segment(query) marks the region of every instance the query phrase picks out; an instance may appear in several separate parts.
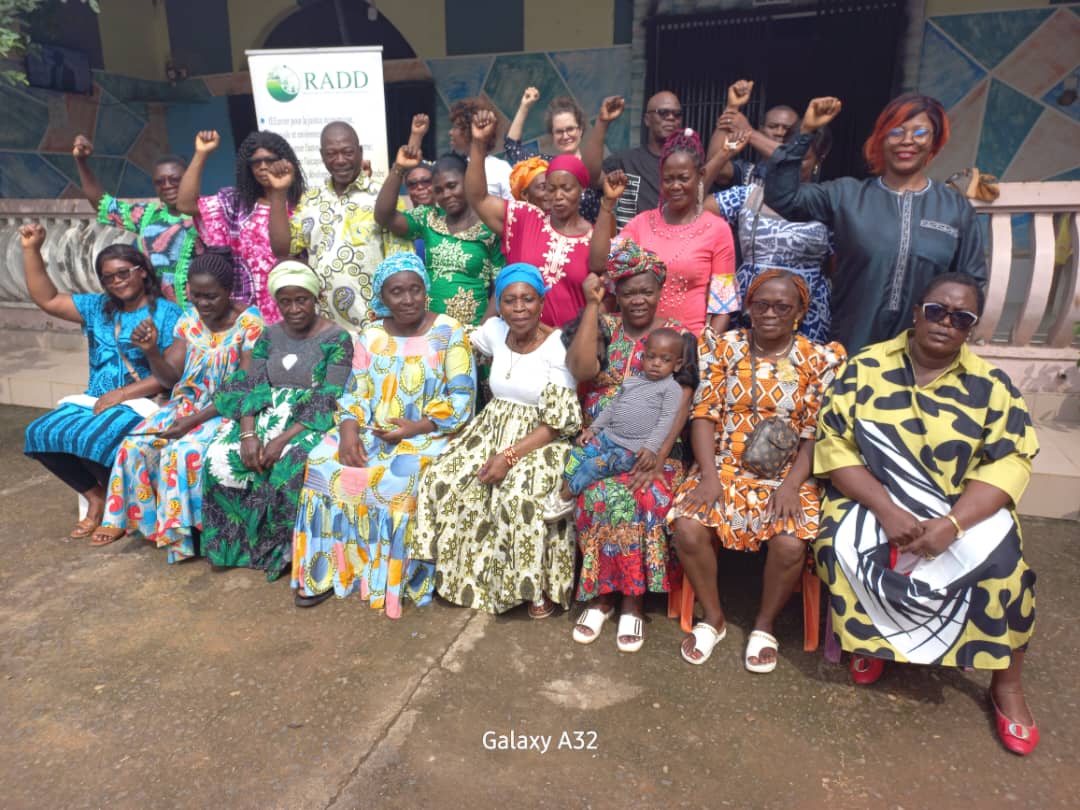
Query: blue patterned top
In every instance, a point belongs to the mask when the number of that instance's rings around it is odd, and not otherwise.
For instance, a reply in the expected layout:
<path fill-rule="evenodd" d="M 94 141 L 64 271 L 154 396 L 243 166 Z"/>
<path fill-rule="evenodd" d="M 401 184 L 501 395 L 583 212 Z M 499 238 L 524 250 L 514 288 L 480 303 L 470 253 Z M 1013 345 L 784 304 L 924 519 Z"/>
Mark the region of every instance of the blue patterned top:
<path fill-rule="evenodd" d="M 760 185 L 753 184 L 734 186 L 714 194 L 721 215 L 738 235 L 743 262 L 760 268 L 775 267 L 786 269 L 820 269 L 826 258 L 832 253 L 831 234 L 827 226 L 818 221 L 794 222 L 781 218 L 762 204 L 755 215 L 754 206 L 748 206 L 747 201 L 755 188 L 761 196 Z"/>
<path fill-rule="evenodd" d="M 162 298 L 156 298 L 152 309 L 145 306 L 130 312 L 117 311 L 110 317 L 105 315 L 104 306 L 109 297 L 103 294 L 76 294 L 71 297 L 83 320 L 82 332 L 88 337 L 89 351 L 89 376 L 86 394 L 96 397 L 135 381 L 121 358 L 121 351 L 142 379 L 152 374 L 143 352 L 129 340 L 133 331 L 141 321 L 152 317 L 158 332 L 158 349 L 162 352 L 172 343 L 176 324 L 183 312 L 177 305 Z M 116 328 L 117 318 L 120 325 L 118 334 Z"/>

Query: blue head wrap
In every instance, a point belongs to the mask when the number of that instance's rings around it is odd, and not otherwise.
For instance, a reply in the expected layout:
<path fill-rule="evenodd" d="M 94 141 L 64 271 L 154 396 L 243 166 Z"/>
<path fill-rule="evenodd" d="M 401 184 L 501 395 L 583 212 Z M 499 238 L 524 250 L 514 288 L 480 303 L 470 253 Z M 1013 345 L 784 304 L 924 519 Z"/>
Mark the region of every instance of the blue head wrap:
<path fill-rule="evenodd" d="M 384 318 L 392 314 L 381 298 L 381 291 L 386 280 L 391 276 L 400 272 L 412 272 L 418 275 L 423 281 L 426 290 L 430 295 L 430 281 L 424 263 L 415 253 L 407 252 L 399 252 L 387 258 L 378 265 L 373 277 L 373 298 L 371 304 L 372 311 L 378 316 Z"/>
<path fill-rule="evenodd" d="M 524 262 L 507 265 L 501 269 L 496 278 L 495 283 L 495 296 L 496 304 L 500 300 L 503 292 L 509 284 L 520 283 L 525 283 L 534 288 L 541 297 L 545 295 L 547 288 L 539 271 L 535 266 Z"/>

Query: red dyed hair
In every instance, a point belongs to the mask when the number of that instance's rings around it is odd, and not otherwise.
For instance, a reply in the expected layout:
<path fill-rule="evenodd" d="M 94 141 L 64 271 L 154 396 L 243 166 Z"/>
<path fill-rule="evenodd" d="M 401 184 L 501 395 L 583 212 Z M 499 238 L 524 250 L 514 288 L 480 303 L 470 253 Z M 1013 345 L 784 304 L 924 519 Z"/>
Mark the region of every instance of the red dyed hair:
<path fill-rule="evenodd" d="M 864 144 L 863 153 L 870 171 L 874 175 L 881 175 L 885 169 L 884 145 L 888 132 L 921 113 L 925 113 L 930 120 L 934 131 L 930 151 L 931 159 L 938 154 L 948 141 L 950 132 L 948 118 L 942 104 L 932 97 L 914 93 L 906 93 L 892 100 L 879 114 L 873 131 Z"/>

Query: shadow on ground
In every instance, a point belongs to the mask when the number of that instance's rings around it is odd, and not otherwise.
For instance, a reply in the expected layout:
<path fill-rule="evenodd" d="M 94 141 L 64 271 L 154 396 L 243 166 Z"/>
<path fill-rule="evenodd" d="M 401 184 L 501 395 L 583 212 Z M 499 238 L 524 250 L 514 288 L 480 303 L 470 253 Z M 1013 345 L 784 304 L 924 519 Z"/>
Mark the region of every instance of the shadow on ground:
<path fill-rule="evenodd" d="M 302 611 L 293 607 L 287 583 L 267 583 L 255 572 L 212 573 L 202 561 L 172 567 L 148 544 L 125 540 L 100 550 L 64 538 L 74 521 L 74 497 L 21 454 L 21 430 L 37 411 L 0 407 L 1 585 L 8 601 L 0 620 L 0 699 L 7 729 L 0 743 L 0 791 L 4 808 L 355 808 L 392 803 L 410 806 L 839 808 L 1076 807 L 1080 686 L 1075 675 L 1079 609 L 1077 524 L 1030 519 L 1024 524 L 1028 556 L 1038 575 L 1038 630 L 1028 659 L 1027 686 L 1044 741 L 1035 755 L 1023 761 L 1003 750 L 994 736 L 984 696 L 989 674 L 893 667 L 876 687 L 855 689 L 842 669 L 801 650 L 801 610 L 794 600 L 780 623 L 781 665 L 773 675 L 753 675 L 742 669 L 741 656 L 760 578 L 759 560 L 737 554 L 723 558 L 723 590 L 732 630 L 706 666 L 692 668 L 678 658 L 679 626 L 665 618 L 663 600 L 650 601 L 646 646 L 636 656 L 617 653 L 611 627 L 589 648 L 571 642 L 569 615 L 531 622 L 520 610 L 499 619 L 437 603 L 392 622 L 353 598 Z M 547 738 L 547 750 L 487 750 L 508 735 Z"/>

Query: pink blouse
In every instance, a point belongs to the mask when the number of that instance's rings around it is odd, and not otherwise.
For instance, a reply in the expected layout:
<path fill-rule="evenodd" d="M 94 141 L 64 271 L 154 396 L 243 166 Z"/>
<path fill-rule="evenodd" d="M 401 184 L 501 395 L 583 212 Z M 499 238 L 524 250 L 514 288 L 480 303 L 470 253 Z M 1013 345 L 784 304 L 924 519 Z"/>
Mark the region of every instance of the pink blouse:
<path fill-rule="evenodd" d="M 730 228 L 725 220 L 705 210 L 694 222 L 683 225 L 670 225 L 664 222 L 660 209 L 653 209 L 638 214 L 620 231 L 619 238 L 631 238 L 640 246 L 657 254 L 666 264 L 667 274 L 657 312 L 658 317 L 678 320 L 696 335 L 700 335 L 709 316 L 715 314 L 733 314 L 739 311 L 740 302 L 734 277 L 735 265 L 734 243 Z"/>
<path fill-rule="evenodd" d="M 507 201 L 502 246 L 507 265 L 522 261 L 537 267 L 549 288 L 544 301 L 541 322 L 554 327 L 561 327 L 579 314 L 585 303 L 582 284 L 588 273 L 588 258 L 592 227 L 583 236 L 565 236 L 552 227 L 548 216 L 531 204 L 518 201 Z"/>

